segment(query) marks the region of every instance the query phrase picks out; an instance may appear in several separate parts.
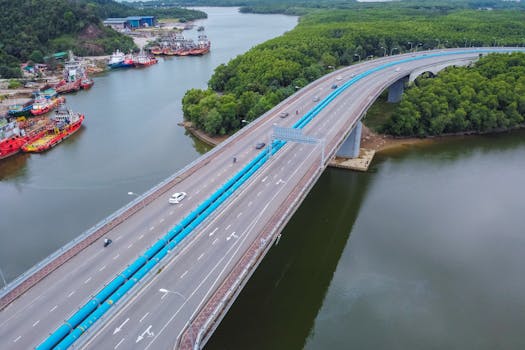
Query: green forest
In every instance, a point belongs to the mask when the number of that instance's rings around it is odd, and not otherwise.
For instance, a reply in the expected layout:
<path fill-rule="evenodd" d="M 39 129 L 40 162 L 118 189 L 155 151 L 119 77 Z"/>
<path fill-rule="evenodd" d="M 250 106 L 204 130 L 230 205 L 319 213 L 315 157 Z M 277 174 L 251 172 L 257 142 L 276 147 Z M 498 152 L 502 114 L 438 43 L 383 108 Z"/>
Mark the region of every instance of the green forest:
<path fill-rule="evenodd" d="M 507 129 L 516 127 L 524 123 L 525 111 L 525 54 L 521 53 L 511 54 L 492 54 L 479 60 L 472 68 L 463 67 L 449 68 L 438 74 L 435 78 L 423 77 L 416 80 L 415 84 L 406 91 L 401 102 L 394 111 L 391 119 L 387 121 L 383 131 L 396 136 L 423 136 L 465 132 L 488 132 Z"/>
<path fill-rule="evenodd" d="M 192 89 L 188 91 L 183 99 L 183 110 L 186 120 L 190 121 L 197 127 L 213 135 L 230 134 L 241 127 L 241 120 L 253 120 L 302 87 L 337 67 L 349 65 L 362 59 L 417 50 L 452 47 L 508 45 L 512 46 L 525 45 L 525 11 L 498 10 L 494 11 L 445 8 L 437 6 L 413 6 L 392 4 L 373 9 L 365 6 L 350 10 L 316 10 L 302 17 L 296 28 L 280 37 L 261 44 L 216 69 L 208 84 L 209 90 Z"/>
<path fill-rule="evenodd" d="M 182 9 L 164 9 L 150 12 L 129 7 L 110 0 L 22 0 L 18 1 L 6 0 L 0 0 L 0 61 L 0 77 L 6 78 L 17 77 L 21 75 L 19 64 L 28 60 L 36 62 L 43 62 L 45 56 L 58 51 L 72 50 L 79 55 L 95 55 L 108 54 L 118 48 L 124 51 L 136 48 L 132 39 L 102 25 L 102 19 L 109 17 L 123 17 L 131 15 L 137 15 L 150 14 L 158 16 L 183 16 L 188 19 L 206 17 L 205 12 Z"/>

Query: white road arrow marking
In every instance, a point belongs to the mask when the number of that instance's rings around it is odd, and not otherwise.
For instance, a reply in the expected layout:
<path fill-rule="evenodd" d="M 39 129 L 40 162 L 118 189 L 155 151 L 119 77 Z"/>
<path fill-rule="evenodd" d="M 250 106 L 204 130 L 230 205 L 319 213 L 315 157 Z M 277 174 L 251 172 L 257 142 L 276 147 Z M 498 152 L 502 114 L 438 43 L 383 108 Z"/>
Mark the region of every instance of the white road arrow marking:
<path fill-rule="evenodd" d="M 236 232 L 235 231 L 231 233 L 226 239 L 228 241 L 233 238 L 240 238 L 236 235 L 235 234 Z"/>
<path fill-rule="evenodd" d="M 122 327 L 129 321 L 129 318 L 127 318 L 120 326 L 115 329 L 113 334 L 115 334 L 121 331 Z"/>
<path fill-rule="evenodd" d="M 213 235 L 218 229 L 219 228 L 215 228 L 209 235 L 210 237 L 213 236 Z"/>
<path fill-rule="evenodd" d="M 154 335 L 154 333 L 150 331 L 150 330 L 152 326 L 153 325 L 149 325 L 149 326 L 142 334 L 137 337 L 136 343 L 140 342 L 144 337 L 145 333 L 148 337 L 153 337 Z"/>

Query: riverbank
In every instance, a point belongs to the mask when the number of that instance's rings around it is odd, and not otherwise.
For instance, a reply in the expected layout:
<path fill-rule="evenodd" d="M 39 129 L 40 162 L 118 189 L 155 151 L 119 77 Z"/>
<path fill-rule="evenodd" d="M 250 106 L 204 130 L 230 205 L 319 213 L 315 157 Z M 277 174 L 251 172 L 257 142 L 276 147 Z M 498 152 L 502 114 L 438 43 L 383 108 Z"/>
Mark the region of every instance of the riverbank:
<path fill-rule="evenodd" d="M 391 136 L 382 134 L 377 134 L 365 126 L 363 126 L 361 147 L 366 149 L 375 151 L 377 153 L 396 148 L 400 148 L 418 144 L 429 144 L 435 142 L 436 137 L 431 139 L 411 138 L 395 138 Z M 228 138 L 230 136 L 212 136 L 194 127 L 191 122 L 186 121 L 178 124 L 183 127 L 194 136 L 203 142 L 211 146 L 216 146 Z M 447 136 L 441 138 L 451 137 L 455 137 L 453 136 Z"/>

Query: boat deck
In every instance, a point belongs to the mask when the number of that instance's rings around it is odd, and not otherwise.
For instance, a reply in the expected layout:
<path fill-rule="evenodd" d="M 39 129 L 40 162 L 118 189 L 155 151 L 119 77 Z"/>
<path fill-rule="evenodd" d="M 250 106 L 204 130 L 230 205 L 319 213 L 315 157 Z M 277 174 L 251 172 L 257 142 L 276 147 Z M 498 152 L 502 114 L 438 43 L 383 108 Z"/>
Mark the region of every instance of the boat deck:
<path fill-rule="evenodd" d="M 33 142 L 32 142 L 25 147 L 28 149 L 37 149 L 49 143 L 56 135 L 54 134 L 48 134 L 50 135 L 46 135 Z"/>

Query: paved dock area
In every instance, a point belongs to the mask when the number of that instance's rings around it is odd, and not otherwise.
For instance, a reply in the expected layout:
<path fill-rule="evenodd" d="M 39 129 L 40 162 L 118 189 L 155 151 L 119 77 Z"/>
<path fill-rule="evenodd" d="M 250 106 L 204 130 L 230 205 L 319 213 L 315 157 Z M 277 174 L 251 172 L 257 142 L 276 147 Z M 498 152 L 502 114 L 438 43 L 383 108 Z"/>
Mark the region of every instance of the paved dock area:
<path fill-rule="evenodd" d="M 328 165 L 332 167 L 347 169 L 356 171 L 365 172 L 367 171 L 372 161 L 376 151 L 369 149 L 361 148 L 359 156 L 356 158 L 343 158 L 337 157 L 331 160 Z"/>

